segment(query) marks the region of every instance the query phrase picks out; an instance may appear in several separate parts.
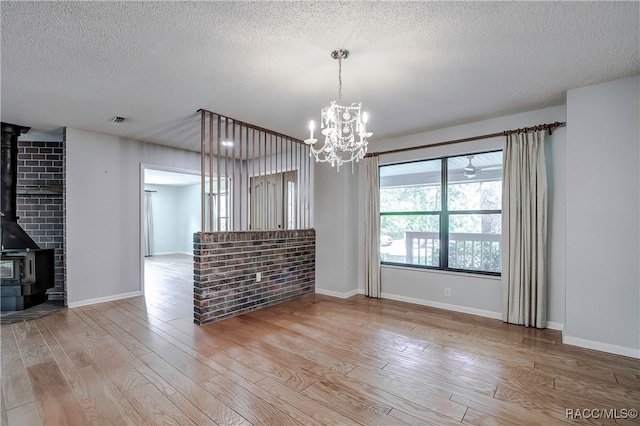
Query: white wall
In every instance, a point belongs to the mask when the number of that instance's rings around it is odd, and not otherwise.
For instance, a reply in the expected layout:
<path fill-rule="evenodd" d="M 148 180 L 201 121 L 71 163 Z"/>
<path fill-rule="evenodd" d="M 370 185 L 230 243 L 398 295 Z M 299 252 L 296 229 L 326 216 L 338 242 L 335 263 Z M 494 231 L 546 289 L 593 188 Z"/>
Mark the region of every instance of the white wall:
<path fill-rule="evenodd" d="M 388 266 L 381 267 L 381 276 L 383 297 L 401 300 L 497 318 L 501 318 L 502 298 L 500 278 L 470 274 Z M 561 329 L 564 323 L 565 309 L 564 293 L 565 289 L 565 242 L 564 199 L 566 192 L 566 128 L 559 128 L 546 138 L 548 158 L 549 180 L 554 186 L 550 193 L 549 230 L 549 297 L 548 308 L 550 327 Z M 422 145 L 492 133 L 539 124 L 566 120 L 565 106 L 559 106 L 412 135 L 393 139 L 374 142 L 370 144 L 369 152 Z M 503 137 L 495 138 L 381 156 L 379 164 L 384 164 L 498 149 L 502 149 Z M 358 287 L 361 292 L 364 288 L 363 265 L 364 237 L 361 226 L 359 234 L 350 236 L 359 242 L 358 271 Z M 319 250 L 337 250 L 334 244 L 329 247 L 323 246 L 319 235 Z M 357 216 L 361 218 L 365 214 L 361 197 Z M 363 193 L 363 167 L 359 179 L 359 193 Z M 444 290 L 451 287 L 451 297 L 444 297 Z M 321 215 L 319 204 L 315 214 Z"/>
<path fill-rule="evenodd" d="M 200 170 L 200 155 L 196 153 L 70 128 L 66 130 L 66 249 L 67 271 L 67 294 L 69 307 L 139 294 L 141 290 L 141 230 L 140 217 L 142 183 L 140 177 L 140 163 L 192 170 Z"/>
<path fill-rule="evenodd" d="M 155 191 L 151 193 L 152 205 L 152 230 L 153 235 L 152 254 L 157 255 L 175 253 L 179 253 L 178 237 L 178 229 L 176 225 L 177 212 L 180 204 L 179 197 L 179 187 L 164 185 L 145 185 L 145 189 Z"/>
<path fill-rule="evenodd" d="M 177 227 L 180 231 L 177 248 L 179 253 L 188 254 L 193 254 L 193 234 L 200 231 L 201 225 L 201 189 L 199 184 L 180 187 L 179 194 L 179 200 L 180 206 L 177 223 Z"/>
<path fill-rule="evenodd" d="M 193 233 L 200 231 L 200 185 L 175 186 L 171 185 L 150 185 L 146 184 L 145 189 L 153 190 L 152 197 L 153 241 L 153 255 L 173 254 L 177 253 L 186 254 L 193 254 Z"/>
<path fill-rule="evenodd" d="M 343 167 L 338 174 L 335 169 L 326 163 L 314 163 L 314 174 L 315 178 L 314 193 L 314 223 L 316 231 L 316 292 L 341 297 L 347 297 L 357 293 L 358 273 L 358 231 L 359 227 L 358 202 L 358 174 L 351 174 L 351 166 Z"/>
<path fill-rule="evenodd" d="M 567 254 L 566 265 L 566 322 L 564 342 L 640 358 L 640 159 L 640 76 L 602 84 L 570 90 L 567 97 L 567 117 L 569 124 L 567 135 L 567 195 L 566 210 L 567 220 L 566 243 Z"/>

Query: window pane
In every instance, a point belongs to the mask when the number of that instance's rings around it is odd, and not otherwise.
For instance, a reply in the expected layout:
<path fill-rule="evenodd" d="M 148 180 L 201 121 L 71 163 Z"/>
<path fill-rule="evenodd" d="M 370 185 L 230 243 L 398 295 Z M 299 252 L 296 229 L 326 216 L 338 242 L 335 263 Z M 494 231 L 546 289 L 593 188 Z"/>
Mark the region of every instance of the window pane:
<path fill-rule="evenodd" d="M 448 258 L 449 268 L 493 272 L 501 272 L 501 214 L 450 214 L 449 219 L 449 249 Z"/>
<path fill-rule="evenodd" d="M 381 260 L 390 262 L 439 267 L 440 243 L 439 230 L 440 214 L 433 215 L 397 215 L 381 217 L 381 231 L 380 244 Z"/>
<path fill-rule="evenodd" d="M 502 151 L 486 153 L 455 157 L 447 159 L 448 175 L 448 207 L 449 211 L 464 210 L 501 210 L 502 180 Z"/>
<path fill-rule="evenodd" d="M 441 211 L 441 160 L 428 160 L 380 167 L 380 212 L 402 212 Z"/>

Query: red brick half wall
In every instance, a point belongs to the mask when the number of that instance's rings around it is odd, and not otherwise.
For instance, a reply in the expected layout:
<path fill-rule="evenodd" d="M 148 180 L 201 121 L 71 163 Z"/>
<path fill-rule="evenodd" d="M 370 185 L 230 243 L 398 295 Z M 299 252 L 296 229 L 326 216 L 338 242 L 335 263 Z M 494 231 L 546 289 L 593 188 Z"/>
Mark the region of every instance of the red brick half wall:
<path fill-rule="evenodd" d="M 315 291 L 315 257 L 316 237 L 314 229 L 297 230 L 194 233 L 194 323 L 202 325 L 280 303 Z"/>

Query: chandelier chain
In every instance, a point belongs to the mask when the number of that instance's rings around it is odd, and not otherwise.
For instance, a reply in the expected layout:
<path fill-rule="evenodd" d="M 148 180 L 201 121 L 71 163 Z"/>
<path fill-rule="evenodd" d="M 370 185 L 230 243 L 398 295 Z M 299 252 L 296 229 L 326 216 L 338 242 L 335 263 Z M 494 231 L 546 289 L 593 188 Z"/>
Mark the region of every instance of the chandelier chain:
<path fill-rule="evenodd" d="M 339 90 L 338 93 L 338 99 L 341 100 L 342 92 L 342 76 L 341 78 L 342 70 L 342 55 L 339 55 L 338 58 L 339 66 L 338 85 Z"/>

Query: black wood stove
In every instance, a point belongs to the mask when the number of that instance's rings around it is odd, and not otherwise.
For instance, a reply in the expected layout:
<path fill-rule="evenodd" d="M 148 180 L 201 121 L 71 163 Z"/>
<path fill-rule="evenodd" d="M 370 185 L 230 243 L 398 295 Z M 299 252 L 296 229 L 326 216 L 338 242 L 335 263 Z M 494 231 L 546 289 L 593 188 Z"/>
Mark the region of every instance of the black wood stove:
<path fill-rule="evenodd" d="M 16 194 L 17 196 L 17 170 L 18 136 L 30 129 L 24 127 L 1 122 L 1 152 L 0 165 L 2 169 L 0 186 L 1 194 L 0 214 L 1 218 L 0 282 L 1 311 L 13 311 L 22 310 L 46 301 L 46 290 L 54 286 L 54 249 L 41 249 L 18 224 Z"/>

